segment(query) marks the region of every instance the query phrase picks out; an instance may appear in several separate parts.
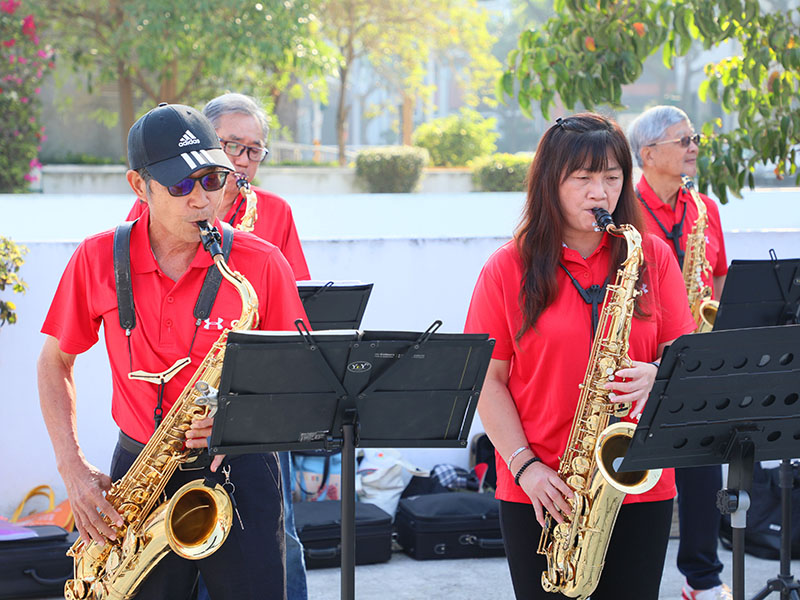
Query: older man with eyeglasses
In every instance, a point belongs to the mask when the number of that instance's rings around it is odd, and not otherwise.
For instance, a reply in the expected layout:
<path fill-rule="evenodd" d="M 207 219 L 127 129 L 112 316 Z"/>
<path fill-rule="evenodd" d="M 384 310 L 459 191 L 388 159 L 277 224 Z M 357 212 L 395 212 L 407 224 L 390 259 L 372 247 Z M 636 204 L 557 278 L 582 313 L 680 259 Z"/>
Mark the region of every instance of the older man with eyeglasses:
<path fill-rule="evenodd" d="M 695 133 L 689 118 L 683 110 L 673 106 L 656 106 L 646 111 L 632 122 L 628 135 L 634 157 L 644 173 L 636 186 L 636 193 L 646 219 L 648 231 L 666 240 L 682 267 L 687 237 L 692 231 L 699 213 L 689 191 L 683 187 L 681 175 L 696 176 L 700 135 Z M 721 516 L 715 504 L 717 491 L 722 487 L 720 466 L 675 469 L 680 523 L 680 539 L 677 564 L 686 581 L 682 593 L 682 600 L 727 600 L 732 597 L 730 590 L 719 578 L 723 567 L 717 555 L 718 538 Z M 707 209 L 706 256 L 711 266 L 711 273 L 704 276 L 716 300 L 721 294 L 728 268 L 718 206 L 707 196 L 699 194 Z"/>

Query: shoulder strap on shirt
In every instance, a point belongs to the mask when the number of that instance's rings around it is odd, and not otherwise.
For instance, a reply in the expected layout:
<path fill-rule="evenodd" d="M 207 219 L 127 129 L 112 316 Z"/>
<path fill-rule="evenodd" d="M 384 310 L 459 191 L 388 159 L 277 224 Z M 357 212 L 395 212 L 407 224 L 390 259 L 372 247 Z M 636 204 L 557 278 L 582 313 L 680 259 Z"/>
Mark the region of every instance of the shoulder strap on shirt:
<path fill-rule="evenodd" d="M 212 308 L 222 280 L 222 275 L 213 263 L 208 271 L 196 303 L 194 311 L 194 315 L 196 319 L 203 320 L 208 318 Z M 222 247 L 224 260 L 228 261 L 233 241 L 234 233 L 233 227 L 227 223 L 221 221 L 223 242 Z"/>
<path fill-rule="evenodd" d="M 116 292 L 118 304 L 118 311 L 120 326 L 128 332 L 135 327 L 136 322 L 135 317 L 130 264 L 130 243 L 131 229 L 136 220 L 118 225 L 114 232 L 113 253 Z"/>

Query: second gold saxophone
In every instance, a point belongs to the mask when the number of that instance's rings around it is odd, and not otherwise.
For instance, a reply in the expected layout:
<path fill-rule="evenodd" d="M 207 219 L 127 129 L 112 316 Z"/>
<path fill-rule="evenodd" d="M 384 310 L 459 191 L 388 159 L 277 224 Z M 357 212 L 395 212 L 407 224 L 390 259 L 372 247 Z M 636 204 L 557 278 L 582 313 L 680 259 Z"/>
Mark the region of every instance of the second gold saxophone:
<path fill-rule="evenodd" d="M 168 500 L 162 502 L 165 486 L 179 465 L 190 460 L 191 449 L 185 448 L 185 432 L 190 428 L 192 420 L 212 416 L 216 408 L 212 389 L 219 386 L 228 330 L 226 329 L 214 344 L 193 376 L 126 474 L 111 486 L 106 498 L 123 518 L 124 523 L 117 531 L 116 539 L 101 546 L 95 542 L 86 543 L 79 539 L 67 553 L 74 558 L 74 577 L 65 583 L 65 600 L 126 600 L 134 597 L 149 573 L 170 550 L 187 559 L 202 559 L 214 553 L 224 542 L 231 527 L 233 511 L 230 498 L 220 484 L 210 488 L 200 479 L 184 485 Z M 258 325 L 258 300 L 255 290 L 245 277 L 229 268 L 222 255 L 216 231 L 205 222 L 199 222 L 203 246 L 212 254 L 217 268 L 225 279 L 236 287 L 242 302 L 241 316 L 234 324 L 233 330 L 250 329 Z"/>
<path fill-rule="evenodd" d="M 683 185 L 692 197 L 698 211 L 698 217 L 687 239 L 682 272 L 691 311 L 696 323 L 696 332 L 702 333 L 712 331 L 718 308 L 718 302 L 711 299 L 712 295 L 712 288 L 704 282 L 704 278 L 712 269 L 706 255 L 706 230 L 708 226 L 707 208 L 696 190 L 692 179 L 685 174 L 681 176 Z"/>
<path fill-rule="evenodd" d="M 613 527 L 625 495 L 644 493 L 657 483 L 662 470 L 617 473 L 615 464 L 627 451 L 635 427 L 633 423 L 621 422 L 608 425 L 611 416 L 624 417 L 630 410 L 630 404 L 609 402 L 609 391 L 604 386 L 618 369 L 630 365 L 627 356 L 630 332 L 636 298 L 640 293 L 636 287 L 643 258 L 640 233 L 630 225 L 616 226 L 608 212 L 602 209 L 594 209 L 598 227 L 613 235 L 624 237 L 627 243 L 627 257 L 618 271 L 614 285 L 609 285 L 594 340 L 576 411 L 565 451 L 560 461 L 558 474 L 573 491 L 572 515 L 565 515 L 563 523 L 558 523 L 548 514 L 537 552 L 546 556 L 548 568 L 542 575 L 542 586 L 546 592 L 557 592 L 572 598 L 587 598 L 598 585 Z"/>

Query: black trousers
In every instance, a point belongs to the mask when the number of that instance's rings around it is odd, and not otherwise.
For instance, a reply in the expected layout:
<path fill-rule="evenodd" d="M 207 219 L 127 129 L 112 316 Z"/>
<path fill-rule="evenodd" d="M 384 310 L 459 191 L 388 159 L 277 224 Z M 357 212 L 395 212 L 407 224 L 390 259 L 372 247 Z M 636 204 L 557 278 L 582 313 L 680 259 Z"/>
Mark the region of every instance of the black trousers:
<path fill-rule="evenodd" d="M 660 585 L 670 530 L 673 500 L 622 505 L 611 538 L 602 575 L 598 586 L 590 600 L 658 600 Z M 546 557 L 537 553 L 542 529 L 536 521 L 532 505 L 501 501 L 500 510 L 501 527 L 516 600 L 550 600 L 566 597 L 561 594 L 545 593 L 541 584 L 541 573 L 547 569 Z"/>
<path fill-rule="evenodd" d="M 677 566 L 692 588 L 702 590 L 712 588 L 721 584 L 720 574 L 723 568 L 717 553 L 721 514 L 716 506 L 716 494 L 722 487 L 721 465 L 674 469 L 677 486 L 680 524 L 680 539 L 677 560 Z"/>
<path fill-rule="evenodd" d="M 285 551 L 282 492 L 280 470 L 276 453 L 237 456 L 227 459 L 224 464 L 229 465 L 231 482 L 236 486 L 234 495 L 244 526 L 243 530 L 235 513 L 230 534 L 222 546 L 212 556 L 196 561 L 184 559 L 170 551 L 151 572 L 141 587 L 136 597 L 145 600 L 184 600 L 190 597 L 200 573 L 213 600 L 285 600 Z M 168 498 L 183 485 L 191 481 L 208 477 L 222 484 L 226 480 L 220 469 L 214 474 L 208 468 L 195 471 L 176 471 L 167 485 L 166 492 Z M 116 481 L 127 472 L 135 459 L 135 455 L 117 445 L 112 459 L 111 478 Z"/>

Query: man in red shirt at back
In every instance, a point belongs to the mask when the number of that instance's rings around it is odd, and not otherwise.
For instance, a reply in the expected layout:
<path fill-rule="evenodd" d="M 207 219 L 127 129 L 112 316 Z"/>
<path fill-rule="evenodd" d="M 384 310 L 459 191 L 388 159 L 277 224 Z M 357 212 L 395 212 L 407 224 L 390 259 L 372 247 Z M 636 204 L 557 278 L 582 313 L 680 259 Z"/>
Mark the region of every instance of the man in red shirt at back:
<path fill-rule="evenodd" d="M 635 188 L 647 225 L 647 231 L 665 240 L 682 267 L 687 238 L 692 232 L 699 213 L 691 194 L 682 186 L 682 174 L 692 178 L 696 175 L 699 137 L 685 112 L 675 106 L 656 106 L 646 111 L 632 123 L 628 135 L 634 157 L 644 174 Z M 723 566 L 717 555 L 718 538 L 721 515 L 716 507 L 716 493 L 722 486 L 720 466 L 675 469 L 680 522 L 680 540 L 677 563 L 686 580 L 682 593 L 683 600 L 727 600 L 731 598 L 730 589 L 719 579 Z M 714 299 L 719 299 L 728 268 L 719 211 L 715 201 L 701 194 L 707 213 L 705 254 L 712 269 L 703 275 L 704 283 L 712 288 Z"/>

